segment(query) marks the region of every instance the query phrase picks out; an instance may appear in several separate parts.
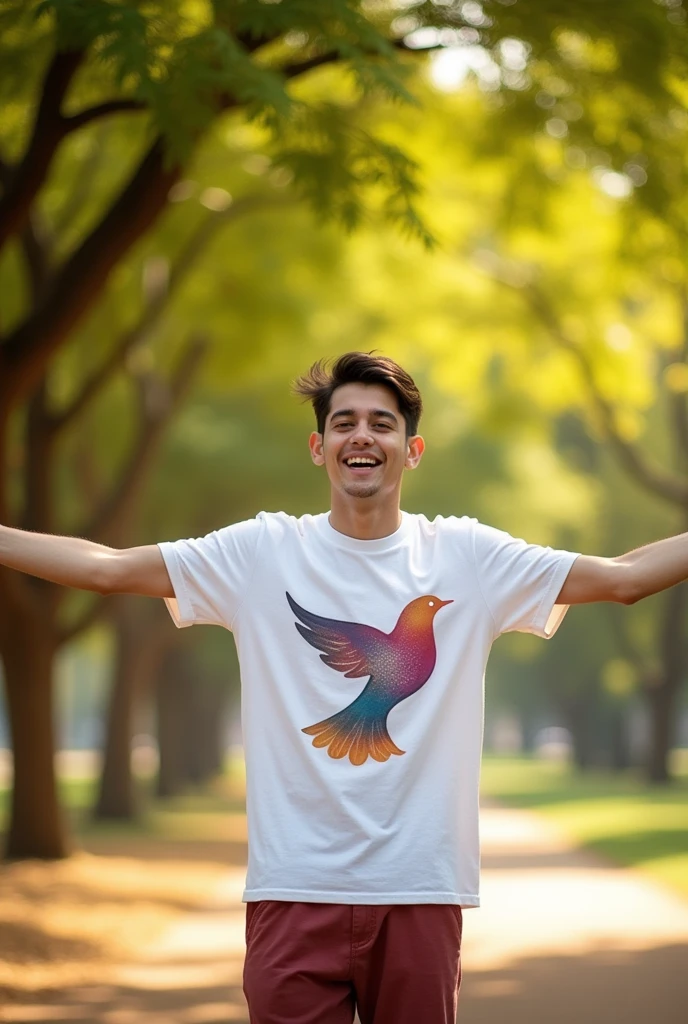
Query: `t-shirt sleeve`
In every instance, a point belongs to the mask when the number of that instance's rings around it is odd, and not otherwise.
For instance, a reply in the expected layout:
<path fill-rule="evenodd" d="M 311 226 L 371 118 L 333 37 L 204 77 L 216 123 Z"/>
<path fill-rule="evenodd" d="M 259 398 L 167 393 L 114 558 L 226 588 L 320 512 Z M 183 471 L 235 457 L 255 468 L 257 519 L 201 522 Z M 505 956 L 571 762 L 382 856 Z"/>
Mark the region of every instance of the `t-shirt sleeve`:
<path fill-rule="evenodd" d="M 194 624 L 216 624 L 231 629 L 251 581 L 264 521 L 259 517 L 226 527 L 200 538 L 159 543 L 159 547 L 166 565 L 176 597 L 166 599 L 166 604 L 176 625 L 180 628 Z"/>
<path fill-rule="evenodd" d="M 568 606 L 554 604 L 578 553 L 530 544 L 507 533 L 475 522 L 473 534 L 474 554 L 479 586 L 495 626 L 495 636 L 510 631 L 529 632 L 547 639 L 553 636 L 568 610 Z"/>

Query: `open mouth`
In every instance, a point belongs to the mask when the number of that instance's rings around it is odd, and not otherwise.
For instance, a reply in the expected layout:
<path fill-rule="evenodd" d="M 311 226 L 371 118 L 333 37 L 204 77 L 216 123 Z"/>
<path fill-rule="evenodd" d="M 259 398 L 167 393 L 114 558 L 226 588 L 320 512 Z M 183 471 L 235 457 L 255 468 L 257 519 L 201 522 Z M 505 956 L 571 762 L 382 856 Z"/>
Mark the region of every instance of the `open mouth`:
<path fill-rule="evenodd" d="M 380 460 L 373 456 L 353 455 L 344 459 L 344 464 L 350 469 L 358 472 L 372 470 L 381 464 Z"/>

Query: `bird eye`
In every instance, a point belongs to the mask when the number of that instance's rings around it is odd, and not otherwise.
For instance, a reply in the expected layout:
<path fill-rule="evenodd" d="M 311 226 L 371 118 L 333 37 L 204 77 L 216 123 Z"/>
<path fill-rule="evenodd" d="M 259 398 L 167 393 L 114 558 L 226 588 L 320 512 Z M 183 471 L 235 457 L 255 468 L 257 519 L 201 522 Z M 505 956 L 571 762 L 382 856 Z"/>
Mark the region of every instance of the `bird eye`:
<path fill-rule="evenodd" d="M 429 601 L 429 607 L 434 607 L 434 601 Z"/>

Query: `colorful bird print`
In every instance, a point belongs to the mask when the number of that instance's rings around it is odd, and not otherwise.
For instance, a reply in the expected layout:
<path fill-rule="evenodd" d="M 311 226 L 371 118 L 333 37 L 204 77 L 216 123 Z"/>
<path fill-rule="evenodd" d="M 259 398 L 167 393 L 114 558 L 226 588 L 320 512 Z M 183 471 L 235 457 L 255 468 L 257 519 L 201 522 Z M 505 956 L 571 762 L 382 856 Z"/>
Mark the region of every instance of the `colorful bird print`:
<path fill-rule="evenodd" d="M 387 729 L 387 717 L 393 707 L 420 689 L 428 680 L 435 666 L 436 655 L 433 625 L 436 612 L 453 601 L 443 601 L 432 595 L 415 598 L 403 609 L 393 630 L 388 634 L 367 625 L 324 618 L 301 608 L 287 592 L 286 597 L 293 612 L 300 621 L 295 624 L 296 629 L 309 644 L 321 652 L 320 657 L 326 665 L 343 673 L 348 678 L 370 677 L 364 689 L 354 701 L 337 714 L 301 730 L 312 737 L 314 747 L 326 747 L 331 758 L 344 758 L 347 754 L 352 764 L 361 765 L 370 757 L 379 762 L 386 762 L 393 755 L 405 754 L 392 740 Z"/>

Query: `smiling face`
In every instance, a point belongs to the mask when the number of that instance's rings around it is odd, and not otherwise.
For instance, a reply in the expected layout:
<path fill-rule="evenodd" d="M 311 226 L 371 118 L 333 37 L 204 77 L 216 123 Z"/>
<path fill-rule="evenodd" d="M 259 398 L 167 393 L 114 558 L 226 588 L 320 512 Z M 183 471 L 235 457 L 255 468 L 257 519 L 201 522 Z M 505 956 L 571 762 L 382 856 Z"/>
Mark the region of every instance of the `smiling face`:
<path fill-rule="evenodd" d="M 414 469 L 420 460 L 424 446 L 421 436 L 407 437 L 405 421 L 400 412 L 396 396 L 392 390 L 384 386 L 355 383 L 341 386 L 334 391 L 325 424 L 324 434 L 314 433 L 310 440 L 312 458 L 316 465 L 325 465 L 333 491 L 355 499 L 398 496 L 404 469 Z"/>

